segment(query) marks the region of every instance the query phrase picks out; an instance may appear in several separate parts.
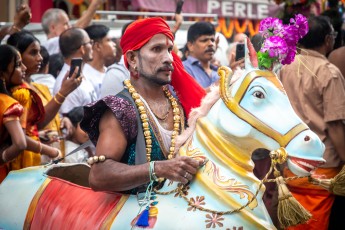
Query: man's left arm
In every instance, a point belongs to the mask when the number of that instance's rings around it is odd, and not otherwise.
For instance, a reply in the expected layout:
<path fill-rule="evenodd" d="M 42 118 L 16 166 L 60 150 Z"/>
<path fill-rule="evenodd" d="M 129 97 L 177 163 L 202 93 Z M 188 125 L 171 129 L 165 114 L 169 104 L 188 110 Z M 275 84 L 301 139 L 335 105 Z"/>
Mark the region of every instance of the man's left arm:
<path fill-rule="evenodd" d="M 345 126 L 342 120 L 339 120 L 335 121 L 327 122 L 327 126 L 328 134 L 333 144 L 335 149 L 339 156 L 342 161 L 345 162 Z"/>

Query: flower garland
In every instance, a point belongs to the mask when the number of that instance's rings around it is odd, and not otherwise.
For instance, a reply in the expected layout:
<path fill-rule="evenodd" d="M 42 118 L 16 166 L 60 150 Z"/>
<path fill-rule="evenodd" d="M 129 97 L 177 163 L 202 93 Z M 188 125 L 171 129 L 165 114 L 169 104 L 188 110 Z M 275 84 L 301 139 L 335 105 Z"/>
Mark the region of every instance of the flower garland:
<path fill-rule="evenodd" d="M 125 80 L 124 83 L 128 90 L 134 100 L 140 114 L 146 146 L 146 156 L 147 162 L 151 162 L 152 142 L 152 137 L 149 129 L 148 116 L 144 104 L 140 98 L 140 96 L 130 82 L 130 80 Z M 171 94 L 169 90 L 165 87 L 162 88 L 166 96 L 170 101 L 173 111 L 173 115 L 174 125 L 172 134 L 171 139 L 171 145 L 169 149 L 168 159 L 172 159 L 174 157 L 176 138 L 179 133 L 180 129 L 180 123 L 181 119 L 180 114 L 180 109 L 178 108 L 178 104 L 175 98 Z"/>
<path fill-rule="evenodd" d="M 295 57 L 296 53 L 296 48 L 298 40 L 305 36 L 308 32 L 308 23 L 306 18 L 302 14 L 298 14 L 292 19 L 290 19 L 290 24 L 284 26 L 280 19 L 270 17 L 265 19 L 260 22 L 260 26 L 259 31 L 265 40 L 260 51 L 258 52 L 258 56 L 259 68 L 263 68 L 270 69 L 275 62 L 279 62 L 282 64 L 288 64 L 292 63 Z"/>
<path fill-rule="evenodd" d="M 244 20 L 241 26 L 240 23 L 238 20 L 235 20 L 234 23 L 235 29 L 237 33 L 245 33 L 246 29 L 247 31 L 248 20 Z"/>

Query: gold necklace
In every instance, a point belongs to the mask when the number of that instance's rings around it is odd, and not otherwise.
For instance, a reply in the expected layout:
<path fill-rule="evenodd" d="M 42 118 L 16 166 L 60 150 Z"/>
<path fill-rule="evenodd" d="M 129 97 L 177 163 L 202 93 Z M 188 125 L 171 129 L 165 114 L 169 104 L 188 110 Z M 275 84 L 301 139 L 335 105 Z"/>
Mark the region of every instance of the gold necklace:
<path fill-rule="evenodd" d="M 167 118 L 170 112 L 169 99 L 167 98 L 166 97 L 168 106 L 167 110 L 163 116 L 163 117 L 158 116 L 153 110 L 150 105 L 148 101 L 146 101 L 148 106 L 149 106 L 153 114 L 158 120 L 165 121 Z"/>
<path fill-rule="evenodd" d="M 146 147 L 146 156 L 147 162 L 151 162 L 152 143 L 152 139 L 151 134 L 149 129 L 148 116 L 144 104 L 140 98 L 140 96 L 135 89 L 131 84 L 130 80 L 126 79 L 124 83 L 128 90 L 134 100 L 140 115 L 141 120 L 145 139 Z M 180 114 L 180 109 L 178 108 L 178 104 L 175 98 L 171 94 L 169 90 L 165 87 L 162 88 L 166 96 L 170 101 L 171 105 L 173 109 L 173 118 L 174 124 L 173 131 L 171 137 L 171 145 L 169 149 L 168 159 L 172 159 L 174 156 L 175 146 L 176 142 L 176 138 L 179 133 L 180 129 L 180 123 L 181 119 Z"/>

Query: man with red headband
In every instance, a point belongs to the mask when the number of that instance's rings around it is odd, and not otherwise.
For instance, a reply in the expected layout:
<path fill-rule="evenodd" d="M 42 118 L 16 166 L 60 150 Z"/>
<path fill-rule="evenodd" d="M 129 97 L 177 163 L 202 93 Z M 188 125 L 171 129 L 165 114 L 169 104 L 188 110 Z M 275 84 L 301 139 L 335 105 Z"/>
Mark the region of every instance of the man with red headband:
<path fill-rule="evenodd" d="M 143 190 L 147 184 L 157 182 L 159 178 L 165 178 L 185 184 L 192 179 L 198 168 L 203 163 L 189 157 L 174 157 L 176 137 L 184 129 L 185 123 L 184 114 L 189 114 L 191 108 L 199 106 L 201 99 L 206 93 L 185 70 L 177 55 L 172 52 L 174 37 L 169 27 L 162 18 L 148 18 L 133 22 L 126 30 L 121 40 L 121 46 L 123 50 L 125 63 L 130 72 L 130 80 L 124 80 L 125 89 L 115 96 L 108 96 L 95 103 L 84 107 L 85 113 L 81 126 L 88 134 L 90 138 L 96 146 L 96 156 L 89 159 L 91 165 L 90 184 L 94 190 L 116 191 L 134 194 Z M 169 84 L 172 85 L 181 103 L 171 94 Z"/>

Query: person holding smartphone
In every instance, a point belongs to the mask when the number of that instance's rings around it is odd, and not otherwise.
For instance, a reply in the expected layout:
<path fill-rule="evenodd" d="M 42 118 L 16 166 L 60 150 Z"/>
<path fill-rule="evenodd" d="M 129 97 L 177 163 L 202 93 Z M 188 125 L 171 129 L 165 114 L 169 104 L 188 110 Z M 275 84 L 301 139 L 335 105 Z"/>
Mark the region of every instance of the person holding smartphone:
<path fill-rule="evenodd" d="M 233 70 L 234 70 L 239 67 L 240 68 L 244 68 L 244 58 L 245 54 L 244 45 L 243 43 L 234 42 L 229 45 L 228 53 L 229 63 L 229 67 Z"/>
<path fill-rule="evenodd" d="M 56 80 L 53 92 L 56 96 L 61 87 L 62 80 L 67 72 L 70 71 L 71 72 L 74 68 L 78 67 L 78 71 L 77 78 L 79 82 L 80 86 L 74 91 L 66 97 L 64 102 L 61 107 L 59 112 L 62 114 L 68 113 L 72 108 L 85 105 L 94 101 L 98 98 L 92 84 L 88 79 L 84 78 L 83 71 L 83 63 L 93 60 L 93 51 L 92 47 L 94 42 L 88 35 L 85 30 L 78 28 L 70 28 L 62 33 L 60 36 L 60 49 L 62 54 L 64 58 L 64 65 L 59 74 Z"/>

